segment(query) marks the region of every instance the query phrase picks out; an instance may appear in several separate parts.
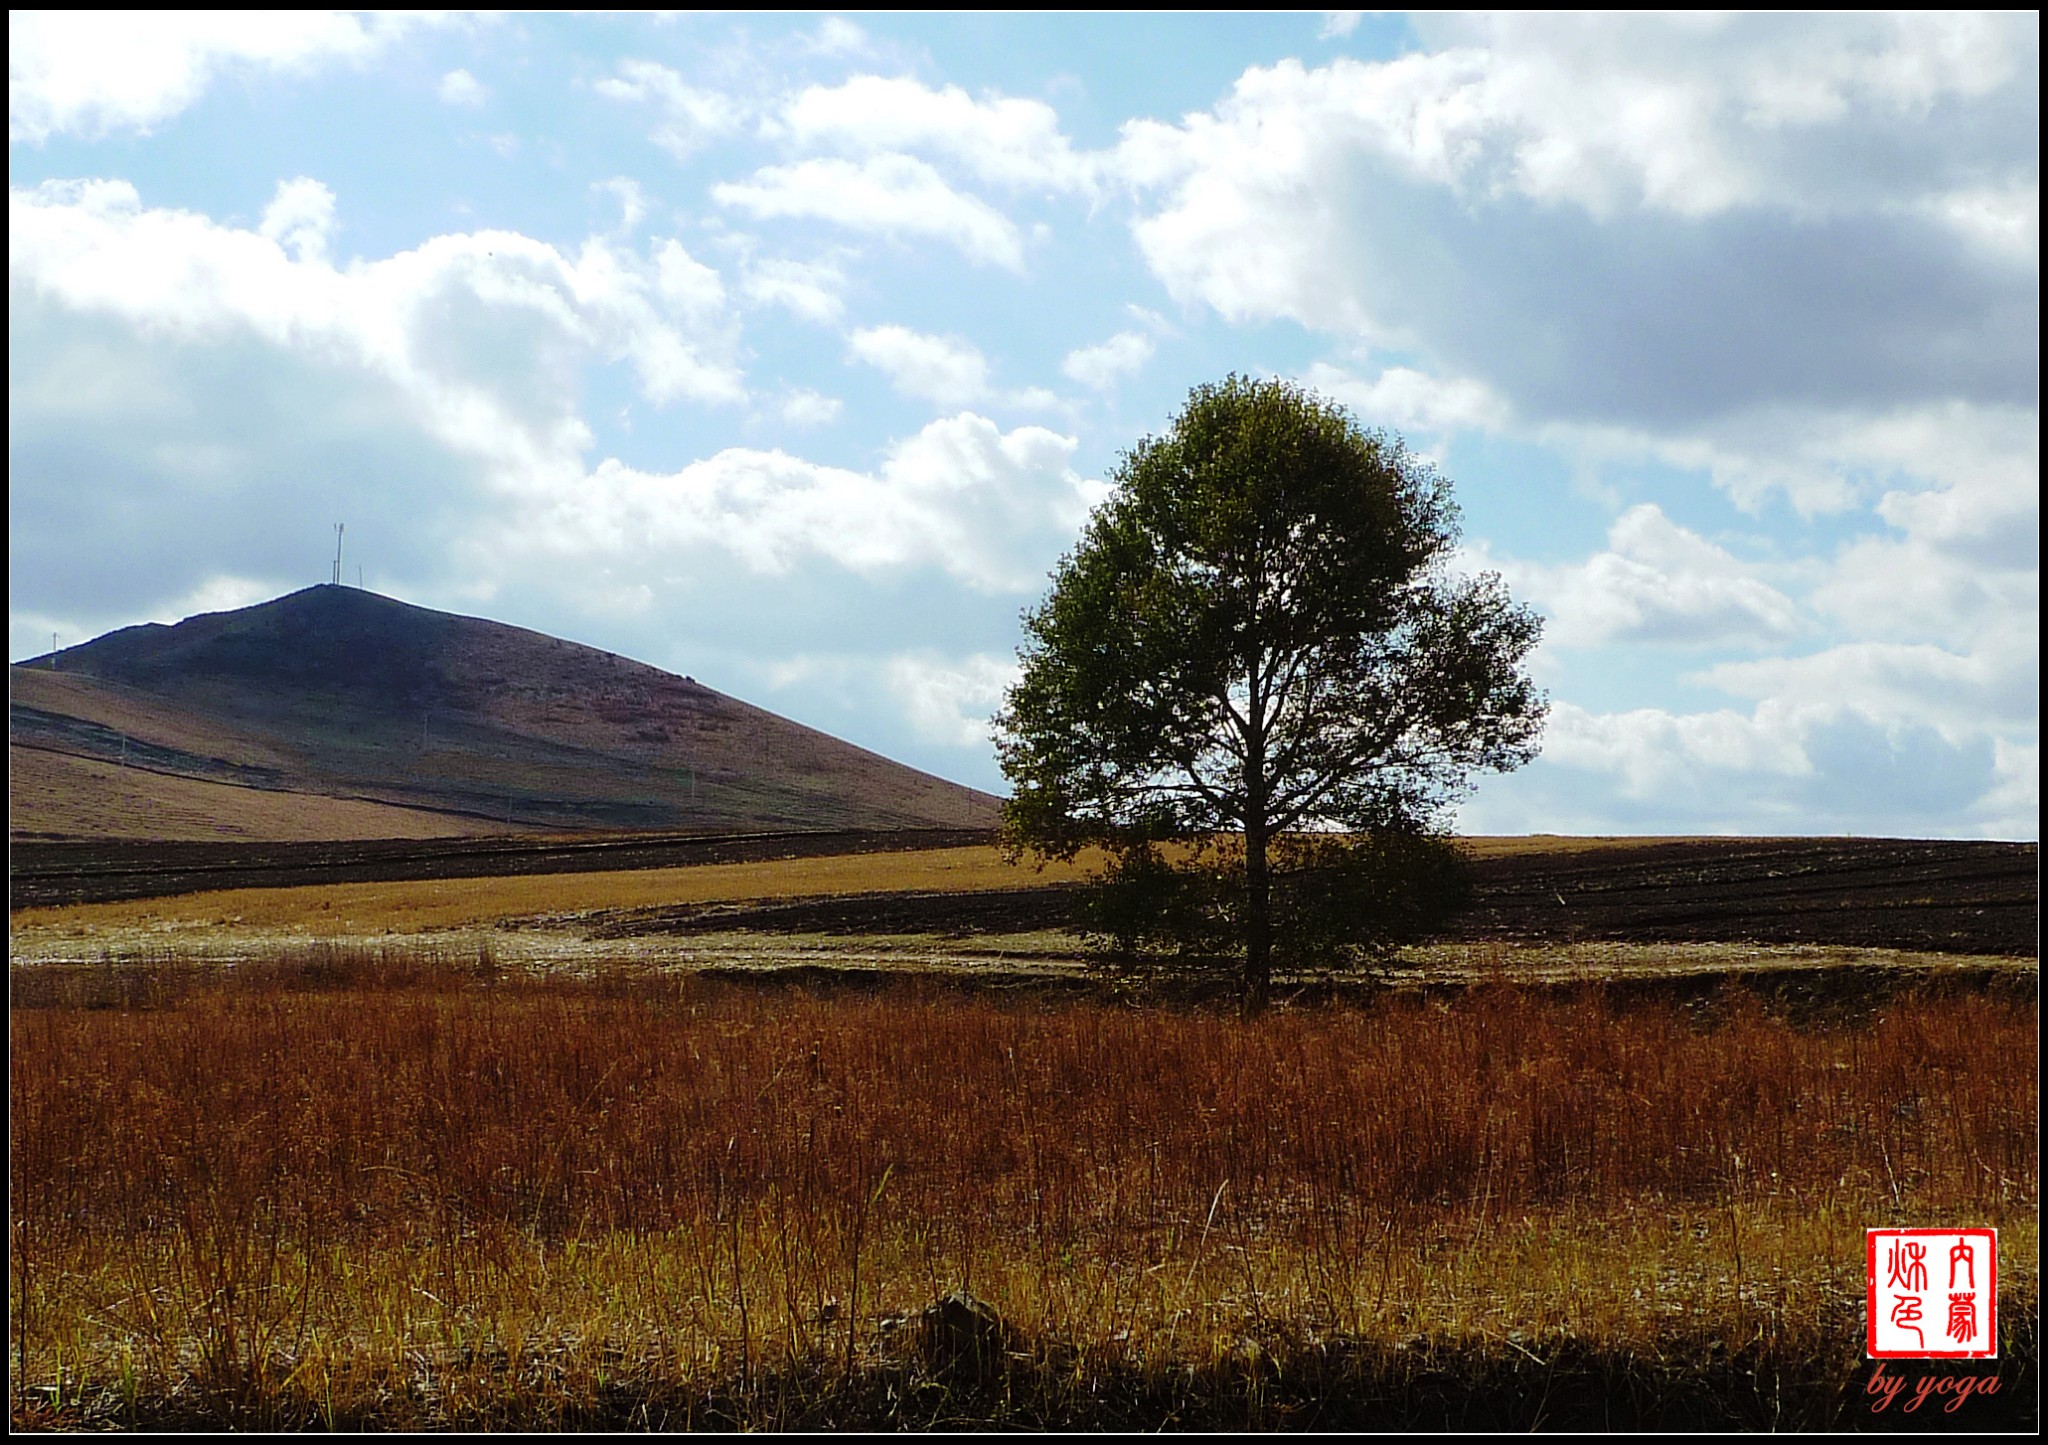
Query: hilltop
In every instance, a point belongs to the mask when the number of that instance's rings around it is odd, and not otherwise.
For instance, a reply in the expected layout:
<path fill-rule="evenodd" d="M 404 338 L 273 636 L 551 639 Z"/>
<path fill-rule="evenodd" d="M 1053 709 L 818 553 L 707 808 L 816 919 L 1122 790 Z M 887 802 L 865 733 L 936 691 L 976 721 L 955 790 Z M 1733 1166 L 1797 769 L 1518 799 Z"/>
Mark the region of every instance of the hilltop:
<path fill-rule="evenodd" d="M 434 836 L 514 830 L 980 827 L 993 823 L 996 798 L 917 771 L 674 674 L 598 649 L 491 621 L 434 611 L 356 588 L 325 585 L 238 610 L 127 628 L 10 668 L 10 832 L 13 837 L 319 839 Z"/>

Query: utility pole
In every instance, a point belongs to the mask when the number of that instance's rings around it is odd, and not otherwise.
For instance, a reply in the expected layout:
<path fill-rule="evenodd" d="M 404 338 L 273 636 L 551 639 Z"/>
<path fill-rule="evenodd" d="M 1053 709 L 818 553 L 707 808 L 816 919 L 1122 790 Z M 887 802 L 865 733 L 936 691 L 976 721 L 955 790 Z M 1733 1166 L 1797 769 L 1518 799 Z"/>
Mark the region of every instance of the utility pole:
<path fill-rule="evenodd" d="M 50 664 L 51 670 L 58 670 L 57 656 L 59 640 L 58 632 L 53 631 Z"/>

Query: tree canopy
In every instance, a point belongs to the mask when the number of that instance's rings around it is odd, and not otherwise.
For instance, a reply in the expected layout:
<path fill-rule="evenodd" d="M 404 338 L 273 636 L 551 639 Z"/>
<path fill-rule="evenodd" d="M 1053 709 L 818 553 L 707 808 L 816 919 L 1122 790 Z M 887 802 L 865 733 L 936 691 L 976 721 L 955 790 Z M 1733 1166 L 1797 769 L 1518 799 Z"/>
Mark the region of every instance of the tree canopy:
<path fill-rule="evenodd" d="M 1511 600 L 1499 576 L 1451 573 L 1459 522 L 1447 480 L 1391 433 L 1364 428 L 1344 410 L 1292 384 L 1235 377 L 1196 389 L 1165 435 L 1146 438 L 1119 460 L 1110 494 L 1055 572 L 1049 596 L 1026 617 L 1021 675 L 996 720 L 1000 761 L 1014 789 L 1004 820 L 1013 846 L 1066 858 L 1092 843 L 1112 848 L 1129 899 L 1174 871 L 1158 847 L 1171 839 L 1207 857 L 1202 916 L 1237 942 L 1247 1007 L 1264 1003 L 1275 940 L 1275 873 L 1281 874 L 1281 914 L 1300 936 L 1342 934 L 1345 908 L 1402 891 L 1340 886 L 1345 878 L 1396 876 L 1394 840 L 1427 838 L 1480 770 L 1507 771 L 1534 757 L 1547 704 L 1521 666 L 1540 636 L 1540 618 Z M 1173 910 L 1159 886 L 1155 918 Z M 1323 908 L 1304 901 L 1332 889 Z"/>

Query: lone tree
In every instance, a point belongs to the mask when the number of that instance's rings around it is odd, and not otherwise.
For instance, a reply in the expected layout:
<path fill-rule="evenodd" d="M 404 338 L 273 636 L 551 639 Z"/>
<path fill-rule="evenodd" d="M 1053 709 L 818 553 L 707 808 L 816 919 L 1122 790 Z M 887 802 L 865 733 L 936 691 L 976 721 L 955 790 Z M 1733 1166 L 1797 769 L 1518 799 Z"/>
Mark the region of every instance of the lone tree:
<path fill-rule="evenodd" d="M 1127 945 L 1167 941 L 1184 957 L 1237 958 L 1246 1011 L 1265 1005 L 1276 948 L 1288 962 L 1332 962 L 1430 922 L 1430 900 L 1445 897 L 1450 853 L 1437 828 L 1476 770 L 1509 771 L 1534 757 L 1547 704 L 1521 667 L 1540 635 L 1541 619 L 1510 599 L 1499 576 L 1453 577 L 1446 566 L 1459 533 L 1448 482 L 1392 434 L 1364 429 L 1343 410 L 1290 383 L 1232 378 L 1196 389 L 1166 435 L 1146 438 L 1120 460 L 1111 494 L 1056 572 L 1049 597 L 1026 617 L 1021 676 L 995 721 L 1002 766 L 1015 791 L 1005 810 L 1005 837 L 1016 850 L 1069 859 L 1091 843 L 1112 852 L 1096 923 Z"/>

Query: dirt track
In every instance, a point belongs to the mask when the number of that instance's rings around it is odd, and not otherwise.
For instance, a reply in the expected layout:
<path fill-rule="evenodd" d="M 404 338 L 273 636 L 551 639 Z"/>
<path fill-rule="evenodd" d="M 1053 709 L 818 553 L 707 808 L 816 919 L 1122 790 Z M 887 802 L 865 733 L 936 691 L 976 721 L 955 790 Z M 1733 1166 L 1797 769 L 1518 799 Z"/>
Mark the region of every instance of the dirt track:
<path fill-rule="evenodd" d="M 2033 955 L 2038 952 L 2038 845 L 1874 840 L 1700 840 L 1680 843 L 1482 858 L 1475 862 L 1476 899 L 1449 935 L 1461 939 L 1822 943 L 1980 954 Z M 1079 892 L 1069 885 L 973 893 L 894 893 L 745 905 L 696 905 L 625 911 L 597 920 L 597 937 L 746 929 L 820 933 L 1012 933 L 1070 926 L 1079 919 Z"/>

